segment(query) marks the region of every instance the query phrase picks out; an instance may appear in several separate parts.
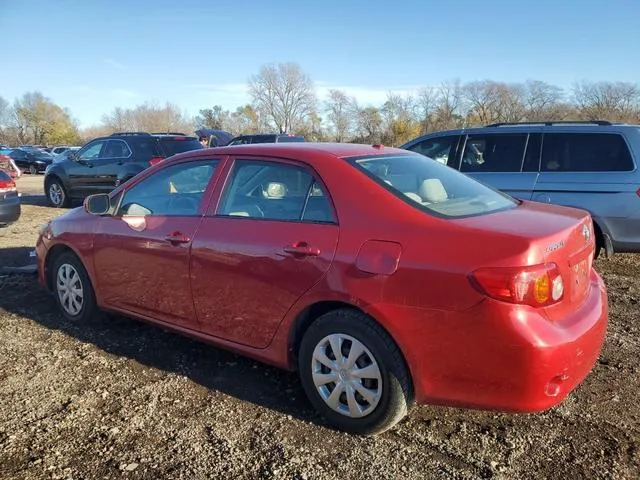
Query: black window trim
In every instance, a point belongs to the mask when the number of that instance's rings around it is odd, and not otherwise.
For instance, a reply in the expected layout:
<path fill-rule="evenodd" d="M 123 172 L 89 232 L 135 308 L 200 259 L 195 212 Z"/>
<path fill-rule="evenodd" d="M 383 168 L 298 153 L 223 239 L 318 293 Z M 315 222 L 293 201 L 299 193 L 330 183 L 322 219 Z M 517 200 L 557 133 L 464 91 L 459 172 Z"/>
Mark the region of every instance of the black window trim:
<path fill-rule="evenodd" d="M 222 185 L 215 209 L 212 213 L 204 213 L 208 217 L 247 221 L 273 222 L 306 224 L 331 225 L 339 226 L 340 222 L 333 198 L 325 182 L 315 169 L 308 164 L 292 159 L 277 157 L 257 157 L 252 155 L 248 156 L 244 156 L 230 157 L 228 171 Z M 233 179 L 233 174 L 236 164 L 242 161 L 269 164 L 286 165 L 299 168 L 309 174 L 312 180 L 308 188 L 303 208 L 299 219 L 295 220 L 236 216 L 227 215 L 220 213 L 222 207 L 230 190 Z M 303 220 L 303 218 L 312 188 L 317 183 L 326 195 L 333 217 L 333 221 L 325 221 Z"/>
<path fill-rule="evenodd" d="M 121 158 L 125 159 L 129 159 L 133 155 L 132 150 L 126 141 L 119 139 L 108 139 L 106 144 L 107 146 L 109 142 L 119 142 L 123 143 L 126 147 L 129 153 L 127 156 L 121 157 L 105 157 L 101 156 L 98 158 L 108 159 Z M 102 150 L 101 153 L 102 155 Z"/>

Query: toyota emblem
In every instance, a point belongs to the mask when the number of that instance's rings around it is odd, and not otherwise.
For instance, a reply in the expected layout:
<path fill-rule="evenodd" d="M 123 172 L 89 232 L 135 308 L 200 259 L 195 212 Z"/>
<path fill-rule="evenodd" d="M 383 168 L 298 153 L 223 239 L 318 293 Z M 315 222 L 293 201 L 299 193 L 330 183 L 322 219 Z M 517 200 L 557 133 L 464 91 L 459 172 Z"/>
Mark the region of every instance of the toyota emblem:
<path fill-rule="evenodd" d="M 588 243 L 590 240 L 591 236 L 591 232 L 588 226 L 585 224 L 583 227 L 582 233 L 586 243 Z"/>

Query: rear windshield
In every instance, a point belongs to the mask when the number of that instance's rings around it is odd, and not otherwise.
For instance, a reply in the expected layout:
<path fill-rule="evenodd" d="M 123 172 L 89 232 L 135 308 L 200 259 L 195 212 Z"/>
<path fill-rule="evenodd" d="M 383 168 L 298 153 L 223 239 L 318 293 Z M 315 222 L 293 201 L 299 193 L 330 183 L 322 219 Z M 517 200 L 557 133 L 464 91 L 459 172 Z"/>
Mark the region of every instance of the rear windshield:
<path fill-rule="evenodd" d="M 202 149 L 205 148 L 197 139 L 187 138 L 183 139 L 165 138 L 159 139 L 160 148 L 165 157 L 169 157 L 176 154 L 192 150 Z"/>
<path fill-rule="evenodd" d="M 518 205 L 518 201 L 434 160 L 419 154 L 410 153 L 408 154 L 359 157 L 346 159 L 351 163 L 373 179 L 381 186 L 391 191 L 408 203 L 428 213 L 447 218 L 451 218 L 480 215 L 512 208 Z"/>

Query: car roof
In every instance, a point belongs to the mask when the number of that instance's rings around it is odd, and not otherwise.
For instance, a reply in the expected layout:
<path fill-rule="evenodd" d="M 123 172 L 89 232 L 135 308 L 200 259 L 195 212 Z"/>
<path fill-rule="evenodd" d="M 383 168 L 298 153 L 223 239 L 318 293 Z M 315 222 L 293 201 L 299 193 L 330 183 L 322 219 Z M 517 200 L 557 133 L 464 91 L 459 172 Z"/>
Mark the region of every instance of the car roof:
<path fill-rule="evenodd" d="M 375 145 L 321 142 L 295 142 L 293 143 L 271 143 L 249 144 L 217 147 L 184 152 L 171 157 L 170 161 L 177 160 L 187 157 L 208 157 L 212 155 L 233 155 L 262 156 L 288 158 L 304 157 L 309 160 L 329 157 L 342 158 L 364 156 L 371 156 L 395 154 L 404 155 L 413 153 L 399 148 Z"/>

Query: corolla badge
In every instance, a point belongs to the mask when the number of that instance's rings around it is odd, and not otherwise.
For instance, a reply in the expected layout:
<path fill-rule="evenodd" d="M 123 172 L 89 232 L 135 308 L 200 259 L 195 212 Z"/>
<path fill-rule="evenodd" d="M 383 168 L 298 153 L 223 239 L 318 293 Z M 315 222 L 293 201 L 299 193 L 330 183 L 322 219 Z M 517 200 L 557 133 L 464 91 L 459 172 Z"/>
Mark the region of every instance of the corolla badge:
<path fill-rule="evenodd" d="M 545 253 L 550 253 L 555 251 L 563 247 L 564 247 L 565 243 L 564 240 L 559 240 L 561 241 L 555 242 L 550 244 L 545 247 Z"/>
<path fill-rule="evenodd" d="M 591 236 L 591 232 L 589 228 L 585 223 L 583 226 L 582 233 L 585 240 L 585 243 L 588 243 L 590 240 Z"/>

